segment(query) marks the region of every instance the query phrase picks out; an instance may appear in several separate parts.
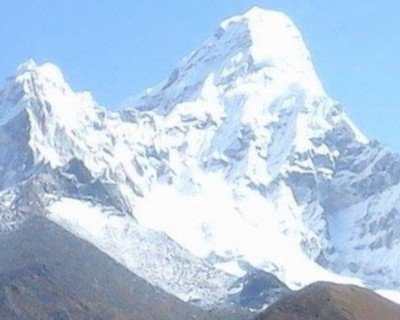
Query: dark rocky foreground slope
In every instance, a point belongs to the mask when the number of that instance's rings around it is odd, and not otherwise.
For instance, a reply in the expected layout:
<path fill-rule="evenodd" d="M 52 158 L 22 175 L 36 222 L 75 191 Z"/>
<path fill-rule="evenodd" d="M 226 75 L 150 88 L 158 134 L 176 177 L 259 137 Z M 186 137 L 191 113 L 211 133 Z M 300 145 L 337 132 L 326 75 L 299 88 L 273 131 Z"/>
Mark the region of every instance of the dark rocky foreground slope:
<path fill-rule="evenodd" d="M 250 319 L 250 314 L 236 310 L 219 310 L 205 311 L 195 306 L 183 302 L 155 287 L 130 272 L 93 246 L 75 237 L 45 218 L 38 216 L 32 216 L 17 231 L 0 234 L 0 318 L 13 320 L 48 319 L 84 319 L 93 320 L 112 319 L 133 320 L 142 319 L 165 320 L 172 319 L 176 320 L 185 319 L 221 320 Z M 287 293 L 287 295 L 255 318 L 259 320 L 400 320 L 400 306 L 382 298 L 371 291 L 353 286 L 324 283 L 317 283 L 295 293 Z M 256 277 L 253 282 L 258 282 L 262 280 Z"/>
<path fill-rule="evenodd" d="M 193 319 L 241 319 L 249 317 L 232 311 L 205 311 L 183 302 L 148 283 L 125 269 L 96 248 L 82 240 L 78 239 L 55 224 L 40 216 L 32 216 L 17 231 L 0 234 L 0 319 L 97 319 L 142 319 L 166 320 Z"/>
<path fill-rule="evenodd" d="M 327 283 L 316 283 L 290 295 L 271 306 L 265 312 L 258 316 L 256 320 L 400 320 L 400 306 L 383 298 L 369 290 L 350 285 L 342 285 Z"/>

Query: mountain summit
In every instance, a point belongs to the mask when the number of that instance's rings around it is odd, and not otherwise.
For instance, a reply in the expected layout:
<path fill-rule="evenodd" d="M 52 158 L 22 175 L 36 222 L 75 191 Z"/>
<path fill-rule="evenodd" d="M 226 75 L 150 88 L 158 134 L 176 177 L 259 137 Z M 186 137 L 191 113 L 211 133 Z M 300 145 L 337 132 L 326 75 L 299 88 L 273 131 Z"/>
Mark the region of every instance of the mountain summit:
<path fill-rule="evenodd" d="M 263 10 L 263 9 L 256 7 L 246 12 L 244 15 L 232 17 L 222 22 L 214 37 L 220 40 L 223 36 L 230 37 L 238 37 L 248 41 L 241 43 L 243 50 L 248 50 L 256 63 L 263 63 L 278 67 L 285 67 L 297 69 L 306 68 L 312 69 L 310 62 L 311 58 L 308 50 L 304 43 L 303 37 L 298 29 L 288 16 L 280 12 Z"/>
<path fill-rule="evenodd" d="M 170 112 L 172 107 L 183 99 L 194 99 L 211 85 L 224 90 L 238 84 L 245 85 L 251 82 L 263 87 L 270 83 L 276 87 L 280 86 L 287 88 L 291 86 L 301 88 L 305 87 L 316 94 L 324 94 L 323 90 L 312 64 L 309 52 L 298 29 L 290 19 L 282 13 L 254 8 L 242 15 L 225 20 L 220 26 L 212 37 L 205 41 L 199 49 L 193 52 L 183 59 L 168 79 L 155 88 L 146 91 L 134 104 L 140 109 L 156 109 L 158 113 L 164 114 Z"/>
<path fill-rule="evenodd" d="M 255 8 L 242 15 L 225 20 L 213 35 L 196 50 L 183 59 L 167 80 L 139 95 L 126 110 L 116 113 L 101 109 L 88 93 L 76 93 L 66 84 L 61 72 L 52 64 L 36 65 L 32 60 L 22 65 L 0 93 L 0 149 L 5 151 L 0 154 L 0 224 L 3 231 L 12 232 L 33 214 L 41 215 L 95 246 L 134 273 L 175 296 L 208 307 L 236 302 L 249 300 L 241 296 L 257 290 L 249 279 L 273 275 L 282 287 L 268 292 L 285 292 L 284 288 L 298 289 L 318 280 L 361 284 L 376 289 L 395 289 L 400 279 L 400 258 L 395 252 L 400 249 L 400 158 L 375 142 L 370 142 L 351 121 L 342 106 L 330 98 L 322 87 L 303 39 L 295 24 L 282 13 Z M 268 296 L 268 303 L 277 298 Z"/>

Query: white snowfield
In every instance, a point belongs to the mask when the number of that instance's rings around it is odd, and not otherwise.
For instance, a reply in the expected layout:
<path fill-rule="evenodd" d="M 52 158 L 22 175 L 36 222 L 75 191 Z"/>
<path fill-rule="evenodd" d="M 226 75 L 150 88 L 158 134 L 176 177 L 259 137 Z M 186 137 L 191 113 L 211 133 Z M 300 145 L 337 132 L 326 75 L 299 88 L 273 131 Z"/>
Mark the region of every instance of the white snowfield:
<path fill-rule="evenodd" d="M 293 290 L 319 280 L 357 284 L 380 290 L 383 295 L 395 298 L 400 278 L 400 158 L 375 142 L 371 142 L 356 128 L 341 106 L 327 95 L 314 69 L 310 54 L 298 29 L 290 19 L 282 13 L 254 8 L 244 14 L 222 22 L 214 35 L 181 61 L 167 80 L 135 97 L 128 109 L 115 113 L 99 107 L 89 93 L 74 93 L 57 67 L 49 63 L 39 66 L 33 61 L 22 64 L 0 92 L 0 150 L 0 179 L 0 197 L 9 201 L 0 206 L 0 221 L 6 226 L 11 225 L 32 208 L 76 235 L 90 242 L 141 277 L 186 301 L 194 301 L 207 306 L 218 303 L 239 288 L 232 288 L 233 283 L 245 273 L 243 262 L 275 275 Z"/>

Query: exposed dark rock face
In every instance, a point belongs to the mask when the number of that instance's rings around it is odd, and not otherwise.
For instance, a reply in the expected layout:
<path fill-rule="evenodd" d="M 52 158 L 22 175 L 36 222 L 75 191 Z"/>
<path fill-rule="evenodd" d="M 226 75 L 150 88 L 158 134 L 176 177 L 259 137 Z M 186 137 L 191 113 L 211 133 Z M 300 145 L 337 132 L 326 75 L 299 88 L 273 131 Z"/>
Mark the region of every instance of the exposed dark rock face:
<path fill-rule="evenodd" d="M 291 293 L 291 290 L 275 276 L 271 274 L 258 270 L 254 269 L 237 281 L 236 285 L 242 287 L 242 290 L 237 294 L 231 296 L 230 299 L 235 305 L 239 305 L 243 307 L 258 310 L 265 308 L 266 305 L 270 305 Z"/>

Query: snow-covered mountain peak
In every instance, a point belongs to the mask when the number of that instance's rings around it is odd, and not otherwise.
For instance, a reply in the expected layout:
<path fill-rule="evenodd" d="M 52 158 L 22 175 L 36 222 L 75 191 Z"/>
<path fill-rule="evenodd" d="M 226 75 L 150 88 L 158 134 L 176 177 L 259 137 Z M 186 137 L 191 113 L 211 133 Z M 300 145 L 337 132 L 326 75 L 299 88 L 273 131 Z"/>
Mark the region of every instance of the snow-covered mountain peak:
<path fill-rule="evenodd" d="M 283 13 L 264 10 L 256 7 L 241 15 L 230 18 L 222 22 L 212 37 L 206 40 L 201 46 L 183 59 L 168 79 L 157 86 L 147 90 L 132 103 L 135 108 L 142 110 L 153 110 L 161 114 L 167 114 L 171 112 L 172 108 L 182 102 L 195 100 L 199 98 L 207 99 L 213 96 L 227 96 L 227 92 L 233 95 L 241 92 L 248 96 L 250 91 L 281 91 L 300 91 L 304 90 L 316 96 L 326 95 L 311 61 L 310 54 L 299 31 L 293 22 Z"/>
<path fill-rule="evenodd" d="M 46 63 L 39 65 L 32 59 L 30 59 L 19 65 L 16 71 L 12 76 L 8 77 L 4 87 L 0 92 L 0 125 L 6 123 L 25 110 L 34 114 L 42 113 L 46 110 L 50 114 L 57 118 L 57 114 L 68 112 L 68 109 L 73 110 L 77 108 L 92 106 L 93 107 L 95 103 L 90 93 L 86 92 L 80 93 L 75 93 L 66 81 L 64 76 L 60 69 L 53 63 Z"/>
<path fill-rule="evenodd" d="M 36 61 L 34 59 L 30 58 L 29 59 L 22 63 L 17 67 L 17 71 L 21 73 L 26 72 L 24 71 L 34 70 L 38 67 Z"/>
<path fill-rule="evenodd" d="M 7 79 L 4 89 L 0 93 L 0 135 L 3 130 L 6 141 L 15 140 L 15 150 L 3 156 L 8 159 L 7 165 L 0 168 L 0 172 L 15 172 L 9 175 L 13 177 L 2 181 L 14 181 L 19 179 L 14 173 L 19 171 L 22 176 L 25 170 L 33 169 L 39 163 L 49 163 L 53 166 L 63 165 L 81 152 L 86 145 L 80 136 L 101 126 L 102 121 L 99 116 L 101 110 L 96 107 L 96 103 L 90 93 L 73 91 L 66 81 L 60 69 L 52 63 L 47 63 L 40 65 L 36 64 L 34 60 L 28 60 L 17 68 L 15 74 Z M 19 152 L 27 155 L 26 159 L 19 158 Z"/>
<path fill-rule="evenodd" d="M 11 81 L 15 82 L 20 83 L 28 81 L 33 82 L 38 86 L 42 86 L 43 84 L 48 83 L 52 84 L 52 86 L 60 88 L 64 90 L 71 90 L 70 86 L 68 85 L 62 72 L 59 67 L 54 64 L 49 62 L 39 65 L 32 59 L 28 59 L 27 61 L 19 65 L 16 72 L 12 78 L 11 76 Z"/>
<path fill-rule="evenodd" d="M 95 103 L 92 95 L 88 92 L 75 92 L 67 82 L 60 68 L 54 64 L 49 62 L 39 65 L 32 59 L 30 59 L 19 65 L 14 75 L 8 78 L 3 90 L 0 92 L 0 119 L 2 118 L 1 113 L 5 113 L 7 106 L 12 104 L 15 109 L 35 109 L 39 110 L 42 106 L 54 112 L 61 109 L 66 108 L 94 107 Z"/>
<path fill-rule="evenodd" d="M 233 16 L 228 18 L 224 20 L 220 23 L 220 27 L 224 29 L 228 29 L 231 24 L 234 23 L 244 24 L 249 26 L 249 28 L 253 28 L 258 27 L 262 28 L 265 33 L 266 29 L 273 28 L 296 28 L 293 21 L 285 13 L 278 11 L 265 9 L 255 6 L 248 10 L 242 14 Z"/>
<path fill-rule="evenodd" d="M 264 63 L 279 68 L 284 68 L 288 67 L 302 70 L 303 72 L 312 67 L 310 63 L 311 57 L 300 32 L 291 19 L 283 13 L 275 11 L 270 11 L 255 7 L 241 15 L 230 18 L 221 23 L 221 28 L 227 32 L 239 33 L 244 31 L 251 40 L 249 49 L 254 60 L 259 63 Z"/>
<path fill-rule="evenodd" d="M 15 207 L 9 205 L 3 212 L 28 212 L 19 196 L 29 205 L 36 191 L 37 208 L 50 214 L 50 218 L 79 236 L 91 242 L 138 274 L 184 299 L 202 299 L 216 288 L 226 285 L 225 276 L 209 276 L 210 264 L 239 278 L 246 270 L 242 263 L 273 273 L 293 289 L 316 280 L 343 280 L 324 269 L 330 267 L 341 274 L 353 276 L 387 288 L 400 281 L 400 258 L 394 254 L 400 247 L 399 217 L 400 209 L 400 159 L 362 135 L 346 114 L 343 108 L 326 94 L 313 67 L 309 52 L 299 31 L 292 21 L 282 13 L 254 8 L 242 15 L 225 20 L 212 37 L 181 61 L 168 79 L 137 97 L 131 108 L 116 114 L 99 108 L 89 94 L 74 92 L 66 82 L 60 70 L 52 64 L 37 65 L 32 59 L 21 66 L 0 94 L 0 151 L 0 190 L 15 187 Z M 168 256 L 177 243 L 192 254 L 208 261 L 205 266 L 192 264 L 191 270 L 201 270 L 201 278 L 185 272 L 185 291 L 174 286 L 182 280 L 180 272 L 187 268 Z M 168 241 L 156 234 L 138 231 L 142 226 L 168 234 Z M 199 289 L 190 280 L 204 280 L 212 285 Z M 383 266 L 385 259 L 390 257 L 390 265 Z M 149 246 L 154 254 L 147 255 Z M 118 224 L 111 216 L 118 216 Z"/>

